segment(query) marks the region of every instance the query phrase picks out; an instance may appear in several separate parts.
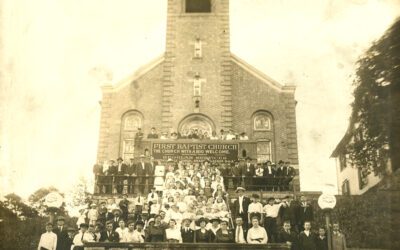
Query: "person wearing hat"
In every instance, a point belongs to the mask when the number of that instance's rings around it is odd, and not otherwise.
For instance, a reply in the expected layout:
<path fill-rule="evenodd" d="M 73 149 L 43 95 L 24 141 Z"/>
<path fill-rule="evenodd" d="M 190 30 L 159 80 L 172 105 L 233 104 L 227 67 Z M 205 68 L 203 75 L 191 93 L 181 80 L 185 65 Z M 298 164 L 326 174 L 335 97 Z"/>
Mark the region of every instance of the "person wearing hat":
<path fill-rule="evenodd" d="M 165 131 L 161 133 L 160 139 L 163 140 L 169 139 L 168 138 L 168 132 Z"/>
<path fill-rule="evenodd" d="M 246 159 L 246 162 L 243 167 L 242 172 L 242 176 L 244 179 L 244 181 L 246 189 L 251 190 L 253 189 L 252 184 L 252 180 L 255 174 L 255 169 L 254 164 L 251 163 L 252 158 L 248 157 Z"/>
<path fill-rule="evenodd" d="M 119 242 L 120 238 L 118 233 L 114 231 L 113 226 L 114 222 L 112 221 L 107 221 L 106 224 L 106 230 L 101 232 L 100 240 L 98 241 L 103 242 Z"/>
<path fill-rule="evenodd" d="M 114 215 L 112 220 L 113 222 L 113 230 L 114 230 L 119 226 L 119 222 L 123 219 L 121 215 L 122 213 L 121 209 L 117 208 L 114 208 L 112 211 L 113 215 Z"/>
<path fill-rule="evenodd" d="M 87 216 L 89 220 L 89 224 L 91 225 L 95 225 L 97 220 L 98 220 L 99 216 L 99 211 L 98 213 L 97 205 L 94 203 L 93 202 L 90 206 L 90 208 L 88 212 Z"/>
<path fill-rule="evenodd" d="M 141 193 L 144 193 L 147 177 L 149 173 L 150 165 L 149 163 L 145 161 L 145 156 L 143 155 L 140 156 L 140 161 L 137 166 L 136 171 L 139 188 L 138 188 Z"/>
<path fill-rule="evenodd" d="M 76 231 L 76 229 L 72 227 L 68 227 L 67 230 L 68 236 L 66 246 L 65 250 L 66 249 L 70 250 L 72 245 L 73 245 L 73 241 Z"/>
<path fill-rule="evenodd" d="M 236 189 L 241 183 L 242 173 L 242 169 L 239 164 L 239 162 L 237 159 L 234 163 L 234 166 L 230 168 L 231 172 L 232 180 L 233 184 L 233 188 Z"/>
<path fill-rule="evenodd" d="M 274 181 L 275 175 L 275 170 L 271 164 L 271 160 L 270 162 L 269 160 L 265 162 L 263 168 L 264 166 L 264 170 L 263 174 L 266 185 L 266 190 L 268 191 L 272 191 L 275 185 Z"/>
<path fill-rule="evenodd" d="M 159 136 L 158 135 L 156 131 L 156 128 L 154 127 L 152 127 L 150 132 L 147 137 L 149 139 L 158 139 Z"/>
<path fill-rule="evenodd" d="M 73 246 L 74 246 L 73 250 L 82 250 L 84 249 L 83 246 L 85 242 L 94 242 L 93 236 L 89 233 L 87 232 L 89 225 L 85 223 L 81 223 L 79 227 L 80 227 L 79 233 L 75 235 L 74 239 L 73 240 Z"/>
<path fill-rule="evenodd" d="M 282 191 L 284 189 L 285 177 L 286 168 L 283 161 L 281 160 L 279 160 L 278 165 L 276 172 L 276 175 L 275 175 L 277 183 L 279 187 L 279 190 Z"/>
<path fill-rule="evenodd" d="M 144 135 L 140 127 L 136 129 L 138 130 L 137 131 L 134 138 L 136 140 L 134 141 L 141 142 L 142 138 L 143 140 Z"/>
<path fill-rule="evenodd" d="M 65 218 L 62 216 L 58 216 L 56 219 L 56 223 L 57 223 L 56 227 L 53 228 L 53 232 L 57 235 L 57 245 L 56 250 L 65 250 L 67 249 L 68 235 L 67 229 L 64 224 L 65 224 Z"/>
<path fill-rule="evenodd" d="M 47 222 L 49 223 L 46 223 L 46 232 L 41 235 L 38 246 L 38 250 L 56 250 L 57 248 L 57 236 L 53 231 L 52 233 L 53 228 L 53 224 L 51 222 Z"/>
<path fill-rule="evenodd" d="M 124 185 L 124 181 L 126 178 L 125 176 L 127 173 L 128 166 L 125 164 L 122 158 L 123 157 L 118 157 L 117 162 L 117 168 L 116 175 L 117 175 L 115 179 L 116 189 L 118 194 L 122 194 Z"/>
<path fill-rule="evenodd" d="M 239 137 L 239 140 L 249 140 L 249 139 L 245 132 L 242 132 Z"/>
<path fill-rule="evenodd" d="M 160 215 L 156 215 L 156 216 L 148 221 L 148 225 L 146 228 L 146 236 L 147 242 L 163 242 L 164 240 L 164 231 L 165 227 L 162 225 L 161 221 L 161 217 Z M 154 224 L 149 223 L 154 220 Z"/>
<path fill-rule="evenodd" d="M 190 227 L 191 219 L 188 217 L 187 217 L 183 219 L 183 226 L 181 230 L 181 235 L 183 244 L 184 243 L 193 243 L 194 241 L 194 232 Z"/>
<path fill-rule="evenodd" d="M 228 229 L 228 219 L 225 219 L 225 218 L 221 220 L 220 224 L 220 228 L 216 233 L 214 241 L 216 243 L 234 243 L 235 241 L 234 235 L 232 231 L 233 230 Z"/>
<path fill-rule="evenodd" d="M 235 192 L 237 193 L 237 198 L 234 202 L 233 207 L 233 214 L 235 218 L 240 217 L 244 220 L 243 221 L 244 227 L 247 227 L 248 221 L 248 208 L 251 201 L 250 202 L 250 198 L 246 197 L 244 194 L 245 189 L 242 187 L 238 187 Z"/>
<path fill-rule="evenodd" d="M 283 180 L 283 184 L 282 187 L 284 191 L 288 191 L 289 189 L 289 185 L 293 178 L 296 174 L 296 173 L 295 169 L 291 166 L 289 161 L 287 161 L 283 164 L 285 165 L 284 168 L 285 169 L 284 172 L 283 176 L 284 176 Z"/>
<path fill-rule="evenodd" d="M 211 233 L 211 242 L 214 242 L 215 240 L 216 234 L 217 232 L 220 228 L 220 221 L 221 221 L 218 217 L 214 216 L 216 217 L 212 217 L 209 221 L 211 223 L 211 227 L 210 225 L 209 229 Z"/>
<path fill-rule="evenodd" d="M 196 224 L 200 227 L 199 229 L 195 231 L 194 242 L 197 243 L 210 243 L 211 241 L 212 235 L 211 231 L 206 228 L 207 222 L 207 221 L 203 216 L 196 221 Z"/>

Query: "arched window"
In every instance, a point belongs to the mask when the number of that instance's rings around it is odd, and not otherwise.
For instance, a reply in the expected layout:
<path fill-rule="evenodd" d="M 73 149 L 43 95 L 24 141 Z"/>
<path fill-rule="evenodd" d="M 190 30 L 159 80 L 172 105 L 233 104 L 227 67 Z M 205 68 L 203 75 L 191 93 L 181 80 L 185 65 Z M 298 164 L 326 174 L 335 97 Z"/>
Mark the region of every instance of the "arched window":
<path fill-rule="evenodd" d="M 184 136 L 188 134 L 191 130 L 196 130 L 203 135 L 206 131 L 210 136 L 215 129 L 215 126 L 212 120 L 206 116 L 204 115 L 198 114 L 194 114 L 189 116 L 188 116 L 181 121 L 178 127 L 178 131 Z"/>
<path fill-rule="evenodd" d="M 135 147 L 135 140 L 134 140 L 136 132 L 138 131 L 138 128 L 142 128 L 143 122 L 143 116 L 140 112 L 135 110 L 132 110 L 127 112 L 122 116 L 121 121 L 121 150 L 120 154 L 123 158 L 124 160 L 128 162 L 130 158 L 134 157 Z"/>
<path fill-rule="evenodd" d="M 258 111 L 253 117 L 253 127 L 254 131 L 268 131 L 272 130 L 272 117 L 270 113 L 265 111 Z"/>
<path fill-rule="evenodd" d="M 143 120 L 142 116 L 139 112 L 135 111 L 130 111 L 124 115 L 123 118 L 123 130 L 126 131 L 136 131 L 143 126 L 142 125 Z"/>

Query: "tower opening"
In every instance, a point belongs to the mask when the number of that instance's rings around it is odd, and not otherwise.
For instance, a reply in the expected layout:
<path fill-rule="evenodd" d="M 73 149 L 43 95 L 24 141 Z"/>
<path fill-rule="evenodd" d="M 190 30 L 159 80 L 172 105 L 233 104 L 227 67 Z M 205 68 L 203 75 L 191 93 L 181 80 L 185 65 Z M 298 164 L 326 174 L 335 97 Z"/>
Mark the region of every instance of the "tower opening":
<path fill-rule="evenodd" d="M 185 12 L 188 13 L 210 13 L 211 11 L 211 0 L 186 0 L 185 3 Z"/>

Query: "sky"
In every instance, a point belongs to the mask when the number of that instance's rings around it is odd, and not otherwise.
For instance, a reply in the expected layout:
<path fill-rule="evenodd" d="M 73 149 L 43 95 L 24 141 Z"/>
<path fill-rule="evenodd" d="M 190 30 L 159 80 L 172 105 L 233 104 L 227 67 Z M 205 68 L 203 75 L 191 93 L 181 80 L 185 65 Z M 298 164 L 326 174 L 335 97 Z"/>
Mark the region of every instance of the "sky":
<path fill-rule="evenodd" d="M 66 192 L 82 177 L 92 179 L 92 167 L 96 160 L 100 116 L 101 84 L 116 83 L 164 52 L 166 25 L 166 0 L 35 0 L 1 0 L 0 8 L 0 196 L 14 191 L 25 198 L 39 188 L 52 185 Z M 230 15 L 231 51 L 281 84 L 296 84 L 297 120 L 301 189 L 305 191 L 319 191 L 336 184 L 335 162 L 329 156 L 346 131 L 352 103 L 352 84 L 357 60 L 374 40 L 378 39 L 400 14 L 400 2 L 396 0 L 230 0 Z"/>

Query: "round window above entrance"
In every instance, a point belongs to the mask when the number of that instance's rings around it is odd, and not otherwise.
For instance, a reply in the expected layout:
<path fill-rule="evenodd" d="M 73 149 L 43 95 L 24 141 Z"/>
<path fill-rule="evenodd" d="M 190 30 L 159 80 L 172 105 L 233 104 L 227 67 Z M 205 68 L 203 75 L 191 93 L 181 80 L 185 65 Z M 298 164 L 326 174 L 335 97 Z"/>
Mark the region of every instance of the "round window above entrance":
<path fill-rule="evenodd" d="M 189 132 L 193 130 L 197 130 L 199 134 L 204 134 L 204 132 L 207 132 L 210 136 L 215 129 L 215 126 L 212 120 L 206 116 L 204 115 L 198 114 L 194 114 L 186 117 L 179 123 L 178 130 L 183 136 L 189 134 Z"/>

